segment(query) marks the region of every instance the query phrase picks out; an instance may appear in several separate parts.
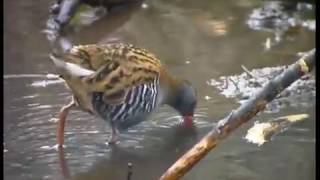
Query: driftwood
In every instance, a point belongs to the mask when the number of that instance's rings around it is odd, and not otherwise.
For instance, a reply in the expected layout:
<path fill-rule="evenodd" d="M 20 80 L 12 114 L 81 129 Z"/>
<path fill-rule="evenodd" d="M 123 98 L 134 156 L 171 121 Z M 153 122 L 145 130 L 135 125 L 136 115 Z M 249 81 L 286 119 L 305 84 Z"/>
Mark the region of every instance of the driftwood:
<path fill-rule="evenodd" d="M 305 56 L 301 58 L 294 64 L 290 66 L 281 74 L 272 80 L 251 98 L 247 102 L 243 104 L 237 109 L 233 111 L 225 118 L 219 121 L 217 126 L 213 127 L 214 128 L 185 154 L 179 159 L 160 177 L 160 180 L 174 180 L 179 179 L 182 177 L 198 162 L 212 149 L 217 146 L 219 142 L 228 136 L 232 132 L 241 125 L 248 121 L 265 108 L 268 102 L 271 102 L 282 91 L 294 82 L 304 75 L 309 72 L 314 68 L 315 64 L 315 48 L 305 54 Z"/>

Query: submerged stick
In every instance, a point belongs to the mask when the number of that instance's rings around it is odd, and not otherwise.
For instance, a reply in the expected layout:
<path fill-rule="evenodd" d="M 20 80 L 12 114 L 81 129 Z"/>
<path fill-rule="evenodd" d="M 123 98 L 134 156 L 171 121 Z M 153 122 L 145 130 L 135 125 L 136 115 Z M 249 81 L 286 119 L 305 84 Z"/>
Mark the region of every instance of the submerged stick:
<path fill-rule="evenodd" d="M 128 166 L 127 179 L 127 180 L 131 180 L 131 177 L 133 172 L 132 167 L 133 167 L 132 163 L 129 162 L 127 166 Z"/>
<path fill-rule="evenodd" d="M 288 67 L 284 72 L 272 80 L 251 98 L 247 102 L 243 104 L 237 109 L 231 112 L 229 116 L 219 121 L 217 126 L 213 127 L 214 128 L 185 154 L 179 159 L 160 177 L 160 180 L 173 180 L 178 179 L 182 177 L 198 162 L 212 149 L 217 146 L 219 142 L 225 138 L 241 125 L 253 118 L 257 113 L 261 111 L 266 107 L 267 103 L 271 102 L 278 94 L 302 76 L 309 72 L 314 68 L 315 62 L 315 48 L 307 53 L 304 57 L 300 58 L 297 62 Z"/>

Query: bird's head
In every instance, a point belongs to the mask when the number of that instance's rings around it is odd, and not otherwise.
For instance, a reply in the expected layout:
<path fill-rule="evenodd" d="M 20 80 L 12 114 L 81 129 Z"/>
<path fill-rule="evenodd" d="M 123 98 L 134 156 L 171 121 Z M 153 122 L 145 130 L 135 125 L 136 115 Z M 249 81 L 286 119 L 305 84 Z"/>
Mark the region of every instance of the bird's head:
<path fill-rule="evenodd" d="M 171 97 L 173 97 L 170 101 L 172 102 L 168 105 L 170 105 L 176 110 L 179 112 L 179 113 L 183 118 L 185 125 L 189 126 L 193 124 L 193 119 L 194 113 L 197 103 L 196 92 L 195 90 L 188 81 L 184 80 L 183 80 L 176 86 L 174 96 Z"/>

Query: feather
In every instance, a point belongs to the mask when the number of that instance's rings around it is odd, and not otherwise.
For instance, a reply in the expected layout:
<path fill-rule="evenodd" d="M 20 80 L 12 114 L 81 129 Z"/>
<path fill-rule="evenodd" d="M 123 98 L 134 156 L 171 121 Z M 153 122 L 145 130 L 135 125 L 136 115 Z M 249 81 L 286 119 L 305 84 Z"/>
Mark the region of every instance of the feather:
<path fill-rule="evenodd" d="M 53 61 L 56 67 L 59 74 L 62 75 L 68 75 L 77 77 L 81 77 L 88 76 L 94 74 L 94 71 L 83 68 L 75 64 L 70 63 L 66 62 L 64 62 L 62 58 L 55 54 L 50 54 L 50 57 Z"/>

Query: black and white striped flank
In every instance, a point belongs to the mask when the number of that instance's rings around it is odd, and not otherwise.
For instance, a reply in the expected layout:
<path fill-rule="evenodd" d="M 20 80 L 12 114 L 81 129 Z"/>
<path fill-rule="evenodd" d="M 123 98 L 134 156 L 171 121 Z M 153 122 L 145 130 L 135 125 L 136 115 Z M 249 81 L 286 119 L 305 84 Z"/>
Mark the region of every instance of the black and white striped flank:
<path fill-rule="evenodd" d="M 127 127 L 132 126 L 144 120 L 148 114 L 152 112 L 156 108 L 157 104 L 157 100 L 159 84 L 159 77 L 152 82 L 152 83 L 136 86 L 129 90 L 123 104 L 113 105 L 108 104 L 103 101 L 103 93 L 93 93 L 92 103 L 94 108 L 98 115 L 102 117 L 103 119 L 108 121 L 112 124 L 116 124 L 119 127 L 123 126 Z"/>

